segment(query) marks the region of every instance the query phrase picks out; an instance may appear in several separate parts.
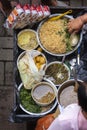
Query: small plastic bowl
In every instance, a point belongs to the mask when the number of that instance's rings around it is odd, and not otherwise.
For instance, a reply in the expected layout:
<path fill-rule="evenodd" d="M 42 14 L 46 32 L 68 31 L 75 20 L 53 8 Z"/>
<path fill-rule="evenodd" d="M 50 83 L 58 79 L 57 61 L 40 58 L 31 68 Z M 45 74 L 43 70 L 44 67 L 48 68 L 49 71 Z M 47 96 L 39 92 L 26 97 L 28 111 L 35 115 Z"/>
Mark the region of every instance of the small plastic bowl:
<path fill-rule="evenodd" d="M 37 32 L 31 29 L 25 29 L 21 31 L 20 31 L 17 36 L 17 44 L 20 49 L 25 50 L 32 50 L 37 48 L 38 46 L 37 36 Z"/>
<path fill-rule="evenodd" d="M 56 93 L 54 87 L 54 86 L 47 82 L 41 82 L 37 84 L 32 88 L 31 94 L 33 99 L 38 105 L 43 106 L 47 106 L 51 104 L 55 99 L 56 97 Z"/>

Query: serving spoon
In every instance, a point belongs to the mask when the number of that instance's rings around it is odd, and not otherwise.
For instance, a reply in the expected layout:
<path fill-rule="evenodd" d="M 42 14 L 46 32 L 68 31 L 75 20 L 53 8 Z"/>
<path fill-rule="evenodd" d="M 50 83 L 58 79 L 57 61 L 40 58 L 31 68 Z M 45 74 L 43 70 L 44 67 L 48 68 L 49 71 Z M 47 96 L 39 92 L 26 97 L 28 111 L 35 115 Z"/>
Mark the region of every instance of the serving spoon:
<path fill-rule="evenodd" d="M 73 76 L 75 81 L 74 91 L 77 92 L 79 85 L 77 78 L 76 70 L 74 66 L 72 69 Z"/>
<path fill-rule="evenodd" d="M 76 46 L 79 40 L 79 39 L 76 33 L 74 31 L 72 34 L 71 32 L 70 38 L 70 42 L 72 47 Z"/>
<path fill-rule="evenodd" d="M 72 72 L 75 82 L 74 91 L 77 92 L 79 85 L 77 78 L 76 69 L 75 67 L 76 63 L 76 59 L 72 59 L 70 62 Z"/>
<path fill-rule="evenodd" d="M 66 56 L 65 54 L 62 59 L 62 65 L 64 63 Z"/>
<path fill-rule="evenodd" d="M 59 19 L 68 14 L 71 14 L 72 12 L 72 10 L 70 10 L 66 11 L 66 12 L 61 14 L 57 16 L 55 16 L 51 18 L 49 18 L 49 21 L 54 21 Z"/>

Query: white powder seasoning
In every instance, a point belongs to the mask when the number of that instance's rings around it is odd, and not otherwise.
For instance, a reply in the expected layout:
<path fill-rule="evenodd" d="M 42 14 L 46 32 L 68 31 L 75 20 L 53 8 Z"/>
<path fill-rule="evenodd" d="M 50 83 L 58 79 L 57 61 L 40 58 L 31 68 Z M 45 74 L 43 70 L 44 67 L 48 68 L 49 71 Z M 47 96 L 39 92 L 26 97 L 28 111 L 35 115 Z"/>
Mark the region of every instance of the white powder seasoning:
<path fill-rule="evenodd" d="M 77 101 L 77 94 L 74 90 L 74 86 L 72 86 L 74 85 L 70 86 L 66 88 L 61 92 L 60 97 L 60 104 L 65 107 L 70 104 L 75 103 L 77 103 L 78 99 Z"/>

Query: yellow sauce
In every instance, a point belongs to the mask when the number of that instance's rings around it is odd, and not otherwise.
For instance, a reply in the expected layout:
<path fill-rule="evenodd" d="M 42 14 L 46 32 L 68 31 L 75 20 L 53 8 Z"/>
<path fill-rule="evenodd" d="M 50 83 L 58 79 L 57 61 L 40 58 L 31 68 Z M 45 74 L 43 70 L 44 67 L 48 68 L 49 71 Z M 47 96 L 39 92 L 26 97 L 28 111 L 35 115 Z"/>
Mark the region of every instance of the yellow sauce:
<path fill-rule="evenodd" d="M 36 34 L 32 31 L 25 31 L 21 33 L 18 35 L 18 43 L 19 47 L 25 50 L 30 50 L 35 48 L 36 46 L 37 48 L 37 43 Z"/>

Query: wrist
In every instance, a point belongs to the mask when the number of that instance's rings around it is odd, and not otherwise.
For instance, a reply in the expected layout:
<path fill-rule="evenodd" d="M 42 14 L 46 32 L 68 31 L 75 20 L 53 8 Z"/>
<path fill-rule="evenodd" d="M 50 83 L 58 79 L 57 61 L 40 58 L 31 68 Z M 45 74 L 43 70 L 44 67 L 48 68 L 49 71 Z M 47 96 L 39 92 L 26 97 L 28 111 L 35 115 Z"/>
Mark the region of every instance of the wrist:
<path fill-rule="evenodd" d="M 85 24 L 87 21 L 87 14 L 83 14 L 85 15 L 80 16 L 80 18 L 83 24 Z"/>
<path fill-rule="evenodd" d="M 80 16 L 80 21 L 82 22 L 82 26 L 85 22 L 83 16 Z"/>

